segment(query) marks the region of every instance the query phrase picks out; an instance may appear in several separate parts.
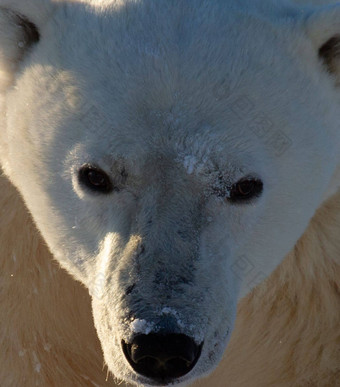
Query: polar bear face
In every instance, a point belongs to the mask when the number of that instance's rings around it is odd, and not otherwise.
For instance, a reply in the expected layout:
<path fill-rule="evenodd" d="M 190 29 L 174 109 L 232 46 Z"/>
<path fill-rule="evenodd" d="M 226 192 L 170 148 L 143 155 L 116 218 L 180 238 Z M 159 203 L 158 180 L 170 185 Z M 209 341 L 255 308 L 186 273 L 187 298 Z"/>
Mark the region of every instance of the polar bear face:
<path fill-rule="evenodd" d="M 1 163 L 6 173 L 22 194 L 38 226 L 56 259 L 76 278 L 87 286 L 92 297 L 95 323 L 109 369 L 118 378 L 140 385 L 186 384 L 212 371 L 221 358 L 232 332 L 238 300 L 269 275 L 293 247 L 321 202 L 338 164 L 339 135 L 338 52 L 340 28 L 334 20 L 340 15 L 339 7 L 324 10 L 302 9 L 285 4 L 268 8 L 259 2 L 221 4 L 217 1 L 202 1 L 194 5 L 161 1 L 78 3 L 53 3 L 36 0 L 1 1 L 0 26 L 5 32 L 0 37 L 2 104 Z"/>

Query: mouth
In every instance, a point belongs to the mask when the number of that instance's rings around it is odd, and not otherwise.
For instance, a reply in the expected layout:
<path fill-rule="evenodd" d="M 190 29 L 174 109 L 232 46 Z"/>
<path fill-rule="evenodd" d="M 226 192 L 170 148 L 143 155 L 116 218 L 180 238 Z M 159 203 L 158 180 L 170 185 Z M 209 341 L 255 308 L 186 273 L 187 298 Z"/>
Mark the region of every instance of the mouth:
<path fill-rule="evenodd" d="M 200 357 L 204 342 L 198 346 L 192 338 L 183 334 L 167 334 L 151 333 L 149 334 L 140 334 L 134 337 L 132 341 L 128 343 L 122 340 L 122 349 L 126 359 L 136 373 L 147 378 L 149 385 L 164 386 L 172 384 L 178 379 L 189 373 L 195 366 Z"/>

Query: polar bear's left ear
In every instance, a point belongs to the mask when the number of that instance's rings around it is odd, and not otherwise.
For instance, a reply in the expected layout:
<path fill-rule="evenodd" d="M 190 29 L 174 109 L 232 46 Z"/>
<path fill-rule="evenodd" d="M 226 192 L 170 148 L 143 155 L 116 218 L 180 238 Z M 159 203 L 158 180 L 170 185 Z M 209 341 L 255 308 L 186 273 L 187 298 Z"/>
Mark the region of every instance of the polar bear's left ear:
<path fill-rule="evenodd" d="M 324 7 L 312 13 L 307 19 L 307 32 L 319 54 L 320 59 L 323 61 L 329 72 L 335 75 L 337 84 L 340 85 L 340 3 L 335 4 L 335 5 Z"/>

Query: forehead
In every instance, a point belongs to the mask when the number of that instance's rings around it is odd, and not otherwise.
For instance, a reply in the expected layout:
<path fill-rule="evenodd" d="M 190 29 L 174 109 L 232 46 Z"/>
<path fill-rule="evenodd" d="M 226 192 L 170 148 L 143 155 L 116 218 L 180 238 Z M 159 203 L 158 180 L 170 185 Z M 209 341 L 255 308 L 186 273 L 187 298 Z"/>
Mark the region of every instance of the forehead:
<path fill-rule="evenodd" d="M 294 12 L 284 7 L 265 14 L 260 8 L 261 2 L 236 2 L 202 1 L 197 2 L 135 1 L 117 2 L 108 2 L 98 7 L 75 3 L 64 5 L 50 25 L 50 32 L 58 41 L 56 46 L 47 41 L 51 49 L 59 48 L 50 62 L 70 75 L 79 103 L 76 112 L 72 112 L 74 142 L 85 144 L 89 154 L 103 154 L 135 156 L 153 150 L 172 152 L 174 157 L 181 157 L 190 164 L 208 154 L 232 160 L 242 159 L 244 163 L 253 164 L 260 153 L 264 160 L 265 145 L 249 127 L 255 118 L 261 121 L 261 125 L 273 126 L 273 120 L 267 113 L 266 98 L 274 99 L 264 87 L 277 78 L 277 73 L 283 78 L 288 64 L 281 62 L 285 49 L 284 45 L 289 39 L 288 33 L 278 34 L 278 25 L 289 24 Z M 279 85 L 275 82 L 275 98 L 281 94 L 280 86 L 286 90 L 285 81 Z M 276 48 L 280 46 L 280 56 L 276 55 Z M 60 140 L 63 141 L 64 133 L 60 132 Z M 70 126 L 64 125 L 66 131 Z"/>
<path fill-rule="evenodd" d="M 106 2 L 99 7 L 82 4 L 67 4 L 57 13 L 54 23 L 49 23 L 59 43 L 60 51 L 58 61 L 63 68 L 75 71 L 86 80 L 86 84 L 91 93 L 99 93 L 104 101 L 109 97 L 112 102 L 120 102 L 126 106 L 133 102 L 137 108 L 152 106 L 154 110 L 168 108 L 178 95 L 184 97 L 190 109 L 204 110 L 205 116 L 211 109 L 211 88 L 228 87 L 232 90 L 241 86 L 252 78 L 251 69 L 258 71 L 262 65 L 267 74 L 274 64 L 283 69 L 282 58 L 275 59 L 279 52 L 281 57 L 285 54 L 286 46 L 291 39 L 288 32 L 293 18 L 293 11 L 282 6 L 277 9 L 273 7 L 268 15 L 268 7 L 264 7 L 265 13 L 260 6 L 261 2 L 207 1 L 186 2 L 176 1 L 128 1 L 121 2 Z M 267 65 L 270 57 L 271 64 Z"/>

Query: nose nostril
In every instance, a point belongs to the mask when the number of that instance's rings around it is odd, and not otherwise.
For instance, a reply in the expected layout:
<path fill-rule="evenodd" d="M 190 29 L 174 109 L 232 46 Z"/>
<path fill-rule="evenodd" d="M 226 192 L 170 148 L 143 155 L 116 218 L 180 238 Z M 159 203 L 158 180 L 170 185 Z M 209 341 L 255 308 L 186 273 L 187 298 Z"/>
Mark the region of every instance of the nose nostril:
<path fill-rule="evenodd" d="M 123 339 L 122 344 L 123 351 L 129 363 L 136 372 L 149 378 L 162 382 L 183 376 L 193 369 L 199 358 L 201 353 L 202 345 L 197 345 L 194 340 L 187 336 L 182 334 L 169 334 L 165 335 L 159 334 L 150 334 L 146 335 L 137 335 L 129 345 Z"/>

